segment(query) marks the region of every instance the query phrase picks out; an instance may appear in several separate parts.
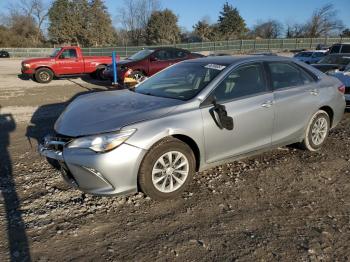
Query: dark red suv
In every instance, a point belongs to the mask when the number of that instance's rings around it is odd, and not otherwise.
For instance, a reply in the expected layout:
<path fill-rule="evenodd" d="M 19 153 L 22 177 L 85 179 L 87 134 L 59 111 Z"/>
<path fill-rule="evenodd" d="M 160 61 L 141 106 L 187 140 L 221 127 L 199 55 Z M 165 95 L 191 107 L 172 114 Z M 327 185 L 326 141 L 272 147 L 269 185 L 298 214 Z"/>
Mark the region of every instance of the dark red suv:
<path fill-rule="evenodd" d="M 138 80 L 142 78 L 151 76 L 156 73 L 165 68 L 181 61 L 189 59 L 193 59 L 203 57 L 203 55 L 195 53 L 192 53 L 187 50 L 175 48 L 167 47 L 166 48 L 144 49 L 138 52 L 126 59 L 118 62 L 117 64 L 118 82 L 123 83 L 126 74 L 136 80 Z M 105 78 L 109 79 L 113 79 L 113 66 L 109 65 L 103 74 Z"/>

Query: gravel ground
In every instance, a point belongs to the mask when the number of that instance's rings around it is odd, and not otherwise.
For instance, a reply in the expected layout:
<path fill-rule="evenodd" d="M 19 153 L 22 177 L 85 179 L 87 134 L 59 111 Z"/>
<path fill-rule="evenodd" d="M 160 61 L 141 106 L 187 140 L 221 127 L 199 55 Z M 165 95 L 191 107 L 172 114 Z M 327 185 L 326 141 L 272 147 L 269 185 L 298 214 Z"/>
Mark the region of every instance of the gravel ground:
<path fill-rule="evenodd" d="M 50 167 L 36 152 L 37 140 L 52 128 L 54 121 L 71 98 L 82 93 L 112 89 L 106 83 L 93 82 L 89 79 L 58 80 L 46 85 L 37 84 L 29 80 L 18 80 L 19 60 L 0 60 L 0 67 L 0 175 L 0 261 L 69 261 L 73 260 L 92 261 L 234 261 L 350 261 L 350 113 L 346 114 L 340 125 L 332 131 L 323 150 L 314 154 L 288 147 L 278 149 L 261 155 L 214 168 L 196 175 L 188 190 L 179 199 L 165 202 L 155 202 L 142 194 L 120 197 L 98 197 L 84 194 L 65 185 L 58 172 Z"/>

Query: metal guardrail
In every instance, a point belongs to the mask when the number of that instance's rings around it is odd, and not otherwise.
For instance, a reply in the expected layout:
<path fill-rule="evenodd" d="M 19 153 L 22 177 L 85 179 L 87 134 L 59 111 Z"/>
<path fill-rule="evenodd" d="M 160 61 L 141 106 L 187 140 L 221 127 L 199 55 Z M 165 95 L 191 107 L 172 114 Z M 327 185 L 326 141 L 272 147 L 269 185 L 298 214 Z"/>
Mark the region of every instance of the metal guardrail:
<path fill-rule="evenodd" d="M 148 46 L 132 46 L 104 47 L 82 48 L 84 55 L 89 56 L 110 56 L 114 50 L 121 57 L 127 57 L 144 48 L 166 47 L 164 46 L 183 48 L 195 52 L 209 51 L 210 52 L 221 52 L 244 53 L 270 51 L 287 51 L 301 49 L 314 49 L 318 44 L 331 45 L 337 43 L 350 42 L 350 38 L 287 38 L 283 39 L 267 39 L 245 40 L 234 40 L 211 42 L 183 43 L 181 44 Z M 52 52 L 54 48 L 0 48 L 1 49 L 6 50 L 10 53 L 11 57 L 44 57 L 49 56 Z"/>

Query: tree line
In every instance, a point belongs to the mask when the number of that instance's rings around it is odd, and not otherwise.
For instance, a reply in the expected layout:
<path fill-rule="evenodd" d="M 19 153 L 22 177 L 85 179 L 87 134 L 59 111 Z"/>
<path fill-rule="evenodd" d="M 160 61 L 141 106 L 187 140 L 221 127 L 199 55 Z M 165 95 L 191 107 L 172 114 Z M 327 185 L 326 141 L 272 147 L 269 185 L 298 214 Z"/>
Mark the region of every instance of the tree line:
<path fill-rule="evenodd" d="M 204 17 L 196 23 L 191 31 L 181 28 L 178 24 L 178 17 L 171 9 L 162 9 L 159 0 L 124 0 L 123 5 L 117 13 L 118 28 L 114 27 L 111 16 L 103 0 L 54 0 L 47 6 L 43 0 L 21 0 L 15 5 L 9 5 L 7 15 L 2 15 L 0 22 L 0 46 L 7 47 L 39 47 L 56 45 L 71 44 L 87 47 L 100 46 L 160 44 L 171 44 L 183 42 L 196 42 L 241 39 L 278 38 L 282 37 L 291 38 L 307 37 L 311 38 L 335 36 L 350 37 L 350 29 L 344 27 L 343 22 L 338 19 L 336 9 L 332 4 L 328 4 L 314 10 L 309 19 L 304 23 L 298 23 L 288 22 L 284 24 L 279 21 L 272 19 L 265 21 L 260 21 L 251 28 L 248 28 L 244 19 L 237 8 L 227 2 L 223 5 L 216 22 L 212 23 L 209 18 Z"/>

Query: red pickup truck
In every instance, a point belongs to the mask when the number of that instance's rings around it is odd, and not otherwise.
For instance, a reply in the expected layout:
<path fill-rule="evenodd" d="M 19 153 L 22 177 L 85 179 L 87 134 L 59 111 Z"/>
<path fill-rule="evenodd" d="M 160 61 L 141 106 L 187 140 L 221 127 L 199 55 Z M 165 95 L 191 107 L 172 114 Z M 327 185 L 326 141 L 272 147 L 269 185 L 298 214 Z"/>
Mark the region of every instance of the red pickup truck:
<path fill-rule="evenodd" d="M 47 58 L 35 58 L 22 61 L 22 74 L 32 77 L 35 80 L 40 83 L 48 83 L 55 77 L 70 76 L 75 75 L 90 74 L 94 77 L 102 77 L 102 73 L 106 66 L 112 62 L 112 57 L 93 56 L 83 57 L 82 50 L 78 47 L 63 47 L 57 49 Z"/>

